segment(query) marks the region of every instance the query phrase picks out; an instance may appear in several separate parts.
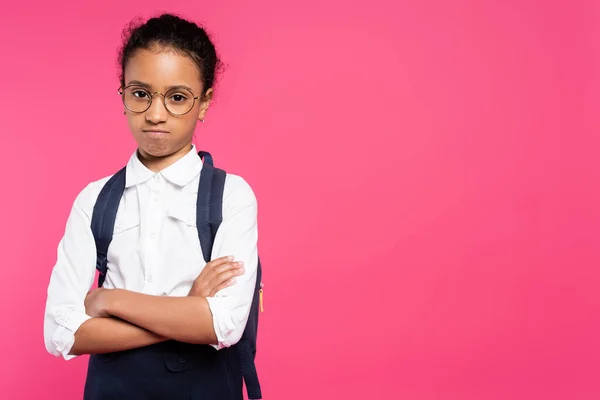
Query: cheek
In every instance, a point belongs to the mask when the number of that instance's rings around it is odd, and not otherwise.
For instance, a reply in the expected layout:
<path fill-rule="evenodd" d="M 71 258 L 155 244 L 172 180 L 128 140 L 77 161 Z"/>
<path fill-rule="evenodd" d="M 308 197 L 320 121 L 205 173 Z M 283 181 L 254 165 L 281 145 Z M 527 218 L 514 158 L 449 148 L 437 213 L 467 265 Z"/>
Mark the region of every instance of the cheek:
<path fill-rule="evenodd" d="M 178 118 L 177 123 L 177 129 L 180 134 L 185 136 L 192 135 L 197 125 L 198 121 L 197 116 L 193 115 L 189 114 L 191 115 L 186 115 Z"/>
<path fill-rule="evenodd" d="M 141 132 L 141 130 L 143 127 L 143 117 L 141 118 L 140 119 L 140 115 L 134 115 L 128 114 L 127 116 L 127 120 L 128 126 L 130 131 L 136 139 L 140 136 Z"/>
<path fill-rule="evenodd" d="M 142 125 L 144 121 L 144 117 L 143 114 L 135 114 L 128 112 L 127 112 L 126 116 L 128 125 L 132 130 L 137 129 L 139 129 Z"/>

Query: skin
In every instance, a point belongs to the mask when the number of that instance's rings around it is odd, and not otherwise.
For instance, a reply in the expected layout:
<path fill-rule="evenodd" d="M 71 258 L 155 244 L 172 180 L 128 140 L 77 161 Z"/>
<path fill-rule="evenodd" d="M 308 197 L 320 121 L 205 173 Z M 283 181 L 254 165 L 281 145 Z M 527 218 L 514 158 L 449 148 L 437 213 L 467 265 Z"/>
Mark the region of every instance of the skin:
<path fill-rule="evenodd" d="M 157 172 L 169 166 L 188 153 L 191 148 L 194 131 L 199 120 L 203 120 L 210 105 L 213 95 L 213 91 L 210 87 L 200 100 L 196 100 L 193 110 L 182 116 L 172 116 L 164 107 L 162 95 L 155 95 L 150 108 L 145 113 L 134 113 L 125 109 L 129 127 L 138 146 L 140 159 L 150 170 Z M 124 82 L 126 86 L 134 82 L 141 82 L 147 84 L 151 94 L 158 91 L 164 94 L 172 86 L 185 86 L 191 89 L 195 97 L 205 92 L 198 67 L 190 58 L 166 49 L 155 48 L 150 50 L 138 50 L 131 59 L 127 62 L 124 73 Z M 150 132 L 157 129 L 169 132 L 158 135 Z"/>
<path fill-rule="evenodd" d="M 127 350 L 153 344 L 170 339 L 191 343 L 214 344 L 218 342 L 214 330 L 212 316 L 206 298 L 233 284 L 235 277 L 243 274 L 243 264 L 234 262 L 231 256 L 209 262 L 194 283 L 187 297 L 154 296 L 120 289 L 97 289 L 90 291 L 85 301 L 86 313 L 92 317 L 77 330 L 71 354 L 93 354 Z M 173 164 L 191 150 L 193 136 L 198 120 L 203 120 L 209 107 L 214 92 L 209 88 L 190 112 L 182 116 L 173 116 L 165 108 L 162 96 L 155 95 L 150 108 L 141 114 L 126 110 L 128 125 L 138 145 L 138 155 L 141 161 L 148 169 L 157 172 Z M 159 92 L 166 93 L 171 86 L 188 86 L 196 96 L 200 96 L 204 90 L 200 71 L 191 59 L 166 48 L 155 48 L 148 50 L 138 50 L 127 63 L 124 72 L 125 86 L 135 81 L 146 84 L 150 93 Z"/>

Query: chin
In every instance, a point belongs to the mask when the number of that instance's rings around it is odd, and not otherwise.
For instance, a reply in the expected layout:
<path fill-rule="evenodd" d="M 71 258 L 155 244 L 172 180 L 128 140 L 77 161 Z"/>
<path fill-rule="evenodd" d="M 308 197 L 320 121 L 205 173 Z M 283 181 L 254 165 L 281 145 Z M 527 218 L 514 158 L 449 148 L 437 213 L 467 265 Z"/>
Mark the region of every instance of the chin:
<path fill-rule="evenodd" d="M 142 141 L 138 142 L 138 147 L 143 155 L 154 158 L 163 158 L 178 154 L 187 153 L 191 149 L 190 142 L 181 143 L 170 140 L 153 140 L 151 141 Z"/>
<path fill-rule="evenodd" d="M 169 156 L 175 152 L 168 144 L 164 143 L 153 143 L 149 144 L 139 145 L 139 148 L 144 155 L 150 156 L 156 158 L 161 158 Z"/>

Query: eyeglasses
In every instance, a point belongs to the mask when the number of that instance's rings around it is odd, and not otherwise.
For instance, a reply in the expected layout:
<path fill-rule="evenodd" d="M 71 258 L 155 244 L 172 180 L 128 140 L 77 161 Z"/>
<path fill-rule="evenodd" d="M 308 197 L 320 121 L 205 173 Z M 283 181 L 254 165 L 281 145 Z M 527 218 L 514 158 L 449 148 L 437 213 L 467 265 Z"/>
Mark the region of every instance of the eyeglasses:
<path fill-rule="evenodd" d="M 176 87 L 171 89 L 164 94 L 160 92 L 151 93 L 143 87 L 136 84 L 134 84 L 121 88 L 117 91 L 121 95 L 123 103 L 128 110 L 135 113 L 143 113 L 149 109 L 156 94 L 163 96 L 163 102 L 166 109 L 170 114 L 177 116 L 181 116 L 190 112 L 193 108 L 197 99 L 200 99 L 200 96 L 195 96 L 189 89 L 182 87 Z"/>

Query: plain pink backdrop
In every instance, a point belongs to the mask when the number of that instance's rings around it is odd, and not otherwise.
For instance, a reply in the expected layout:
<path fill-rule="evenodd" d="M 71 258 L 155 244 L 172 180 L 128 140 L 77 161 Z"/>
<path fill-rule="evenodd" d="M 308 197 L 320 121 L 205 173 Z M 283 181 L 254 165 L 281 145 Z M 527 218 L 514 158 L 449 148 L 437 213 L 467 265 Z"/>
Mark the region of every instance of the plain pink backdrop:
<path fill-rule="evenodd" d="M 0 399 L 81 399 L 87 357 L 66 362 L 46 354 L 41 333 L 47 284 L 72 200 L 85 184 L 120 169 L 134 149 L 117 92 L 116 54 L 122 27 L 134 16 L 169 10 L 207 24 L 228 67 L 222 79 L 214 106 L 197 132 L 197 146 L 212 151 L 219 166 L 244 176 L 253 186 L 259 199 L 260 250 L 265 270 L 265 311 L 261 316 L 258 363 L 266 400 L 327 399 L 490 399 L 598 399 L 600 395 L 599 147 L 599 4 L 592 1 L 371 1 L 354 4 L 345 1 L 136 1 L 66 2 L 10 1 L 0 11 L 1 208 L 0 323 Z"/>

